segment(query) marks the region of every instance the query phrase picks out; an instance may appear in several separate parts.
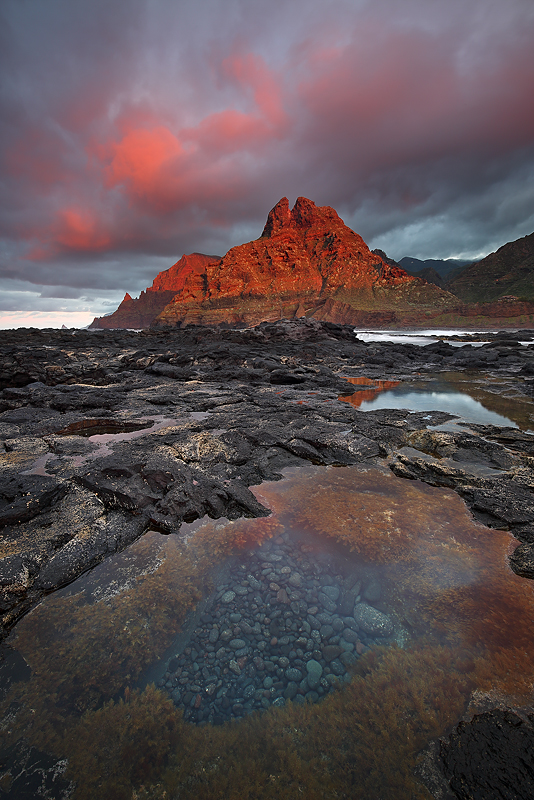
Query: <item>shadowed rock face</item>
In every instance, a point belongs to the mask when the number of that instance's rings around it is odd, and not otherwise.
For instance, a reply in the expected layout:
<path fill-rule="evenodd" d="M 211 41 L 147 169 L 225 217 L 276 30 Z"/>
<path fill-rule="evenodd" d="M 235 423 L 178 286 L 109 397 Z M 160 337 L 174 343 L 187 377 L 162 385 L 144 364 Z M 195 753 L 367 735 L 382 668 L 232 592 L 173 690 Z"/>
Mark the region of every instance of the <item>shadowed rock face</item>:
<path fill-rule="evenodd" d="M 221 261 L 207 265 L 204 287 L 197 280 L 187 279 L 183 288 L 157 318 L 155 325 L 159 327 L 174 326 L 178 324 L 208 324 L 253 325 L 263 321 L 306 316 L 351 324 L 396 321 L 390 312 L 450 308 L 457 302 L 452 296 L 390 264 L 369 249 L 361 237 L 345 225 L 333 208 L 318 207 L 308 199 L 300 197 L 291 211 L 287 198 L 283 198 L 270 212 L 261 238 L 231 249 Z"/>
<path fill-rule="evenodd" d="M 447 283 L 447 288 L 464 302 L 473 303 L 491 303 L 502 299 L 510 301 L 521 301 L 531 303 L 534 299 L 534 232 L 513 242 L 509 242 L 480 261 L 467 267 Z"/>

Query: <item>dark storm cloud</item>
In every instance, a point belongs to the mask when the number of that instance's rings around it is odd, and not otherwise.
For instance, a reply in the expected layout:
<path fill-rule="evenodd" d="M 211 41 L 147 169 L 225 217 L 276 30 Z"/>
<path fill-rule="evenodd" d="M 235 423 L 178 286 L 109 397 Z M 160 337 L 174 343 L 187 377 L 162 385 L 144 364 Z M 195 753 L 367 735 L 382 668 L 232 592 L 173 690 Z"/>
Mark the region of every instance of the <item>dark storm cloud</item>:
<path fill-rule="evenodd" d="M 0 223 L 0 281 L 25 283 L 30 290 L 26 303 L 92 302 L 96 313 L 126 290 L 136 293 L 185 252 L 223 253 L 231 246 L 259 235 L 268 211 L 281 196 L 306 195 L 318 203 L 331 205 L 373 246 L 381 246 L 394 256 L 440 257 L 481 254 L 534 230 L 534 55 L 534 6 L 530 0 L 447 0 L 381 0 L 320 3 L 316 1 L 206 0 L 201 4 L 163 0 L 3 0 L 0 40 L 2 79 L 0 137 L 2 164 Z M 20 302 L 18 289 L 5 302 Z"/>

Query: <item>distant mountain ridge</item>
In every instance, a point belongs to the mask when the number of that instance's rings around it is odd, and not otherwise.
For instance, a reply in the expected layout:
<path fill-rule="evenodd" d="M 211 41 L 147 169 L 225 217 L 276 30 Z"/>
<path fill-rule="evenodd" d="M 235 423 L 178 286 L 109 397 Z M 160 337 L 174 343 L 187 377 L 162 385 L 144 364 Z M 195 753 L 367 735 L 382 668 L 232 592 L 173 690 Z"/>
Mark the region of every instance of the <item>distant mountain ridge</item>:
<path fill-rule="evenodd" d="M 213 256 L 196 253 L 185 255 L 167 270 L 159 273 L 154 280 L 152 286 L 141 292 L 139 299 L 133 299 L 128 292 L 116 311 L 103 317 L 95 318 L 89 328 L 112 329 L 130 328 L 137 329 L 149 328 L 151 324 L 178 292 L 183 292 L 188 279 L 191 285 L 201 285 L 207 264 L 214 263 L 220 260 L 220 256 Z"/>
<path fill-rule="evenodd" d="M 534 302 L 534 233 L 508 243 L 481 260 L 469 266 L 451 278 L 447 283 L 447 289 L 452 292 L 464 302 L 491 302 L 507 297 L 528 302 Z"/>
<path fill-rule="evenodd" d="M 429 259 L 421 260 L 413 257 L 405 256 L 398 262 L 400 266 L 411 274 L 422 270 L 432 268 L 439 276 L 444 277 L 457 270 L 462 269 L 475 262 L 473 260 L 455 259 Z"/>

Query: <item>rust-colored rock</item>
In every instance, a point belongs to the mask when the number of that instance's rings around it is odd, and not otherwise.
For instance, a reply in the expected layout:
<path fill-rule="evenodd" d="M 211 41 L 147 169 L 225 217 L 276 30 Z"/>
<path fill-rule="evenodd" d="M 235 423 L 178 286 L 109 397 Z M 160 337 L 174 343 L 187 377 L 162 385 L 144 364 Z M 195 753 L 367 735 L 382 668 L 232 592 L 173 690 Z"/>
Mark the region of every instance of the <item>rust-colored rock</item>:
<path fill-rule="evenodd" d="M 447 292 L 410 275 L 371 252 L 361 237 L 345 225 L 333 208 L 316 206 L 311 200 L 300 197 L 291 211 L 287 198 L 283 198 L 270 212 L 260 239 L 233 248 L 220 260 L 207 265 L 203 284 L 196 276 L 186 277 L 183 287 L 153 323 L 158 327 L 174 326 L 178 324 L 205 324 L 254 325 L 262 321 L 305 316 L 349 324 L 396 323 L 398 312 L 426 312 L 452 308 L 459 301 Z"/>
<path fill-rule="evenodd" d="M 142 329 L 148 327 L 179 291 L 185 299 L 190 291 L 194 292 L 202 291 L 205 275 L 206 265 L 220 260 L 220 256 L 213 256 L 196 253 L 185 255 L 169 269 L 158 274 L 154 280 L 152 286 L 143 291 L 138 299 L 132 299 L 131 295 L 127 292 L 120 305 L 114 313 L 104 317 L 96 318 L 89 327 L 101 329 L 128 328 Z"/>

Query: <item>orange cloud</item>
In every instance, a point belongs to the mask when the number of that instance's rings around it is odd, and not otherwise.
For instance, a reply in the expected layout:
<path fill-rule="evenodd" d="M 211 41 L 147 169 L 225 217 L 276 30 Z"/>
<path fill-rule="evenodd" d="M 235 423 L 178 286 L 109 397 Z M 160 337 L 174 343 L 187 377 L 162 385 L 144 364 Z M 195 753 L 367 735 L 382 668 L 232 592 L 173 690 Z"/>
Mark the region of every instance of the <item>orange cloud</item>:
<path fill-rule="evenodd" d="M 109 245 L 110 239 L 108 233 L 99 228 L 99 224 L 90 211 L 71 208 L 62 210 L 59 215 L 58 231 L 55 238 L 57 243 L 68 249 L 85 250 L 101 250 Z"/>
<path fill-rule="evenodd" d="M 108 186 L 114 186 L 120 184 L 127 184 L 139 196 L 151 197 L 159 187 L 160 182 L 164 177 L 164 170 L 183 156 L 185 151 L 178 139 L 165 126 L 159 126 L 150 130 L 139 128 L 128 131 L 120 142 L 111 145 L 112 156 L 111 161 L 106 171 L 106 182 Z"/>
<path fill-rule="evenodd" d="M 49 228 L 31 231 L 30 238 L 37 242 L 28 254 L 28 258 L 35 261 L 46 260 L 56 255 L 61 251 L 68 250 L 92 252 L 104 250 L 111 244 L 111 238 L 109 234 L 91 212 L 85 209 L 74 208 L 62 208 L 57 214 L 56 219 Z"/>

